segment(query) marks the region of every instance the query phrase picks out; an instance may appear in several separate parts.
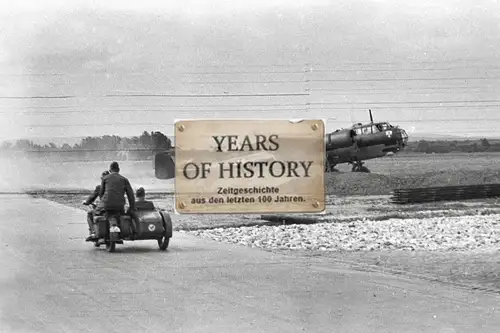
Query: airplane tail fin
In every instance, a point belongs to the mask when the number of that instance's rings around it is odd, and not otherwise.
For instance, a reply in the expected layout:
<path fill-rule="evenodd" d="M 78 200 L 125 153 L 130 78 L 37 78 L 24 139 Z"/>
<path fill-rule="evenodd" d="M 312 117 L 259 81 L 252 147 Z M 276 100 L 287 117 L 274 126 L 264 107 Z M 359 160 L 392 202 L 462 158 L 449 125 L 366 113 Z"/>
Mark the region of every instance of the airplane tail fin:
<path fill-rule="evenodd" d="M 175 163 L 172 158 L 170 154 L 166 152 L 156 153 L 154 161 L 155 177 L 162 180 L 171 179 L 175 177 Z"/>

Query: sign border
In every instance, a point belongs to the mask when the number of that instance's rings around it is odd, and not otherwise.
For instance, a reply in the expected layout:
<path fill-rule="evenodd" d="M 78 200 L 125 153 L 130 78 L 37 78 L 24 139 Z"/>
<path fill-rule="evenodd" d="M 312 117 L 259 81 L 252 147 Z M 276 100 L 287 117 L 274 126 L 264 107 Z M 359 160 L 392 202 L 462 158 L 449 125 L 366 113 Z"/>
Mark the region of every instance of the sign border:
<path fill-rule="evenodd" d="M 268 211 L 240 211 L 234 212 L 228 211 L 208 212 L 197 212 L 183 211 L 184 207 L 182 202 L 178 202 L 177 193 L 177 175 L 174 179 L 174 212 L 178 215 L 251 215 L 274 214 L 320 214 L 322 215 L 326 213 L 326 201 L 325 178 L 325 174 L 323 170 L 323 184 L 322 197 L 317 199 L 311 206 L 311 209 L 307 211 L 302 209 L 294 211 L 290 210 L 276 211 L 278 210 Z M 304 121 L 317 122 L 321 122 L 322 126 L 312 125 L 312 130 L 321 130 L 322 134 L 322 142 L 324 142 L 324 138 L 326 133 L 326 124 L 325 119 L 294 119 L 272 118 L 257 119 L 253 118 L 244 119 L 242 118 L 233 118 L 215 119 L 211 118 L 201 119 L 176 119 L 174 122 L 174 138 L 177 137 L 178 132 L 183 132 L 186 126 L 186 123 L 193 122 L 212 121 L 217 122 L 224 121 L 241 121 L 239 122 L 250 121 L 254 122 L 257 121 L 287 121 L 291 123 L 299 123 Z M 324 143 L 322 146 L 321 162 L 324 166 L 326 158 L 326 147 Z M 175 155 L 178 156 L 179 149 L 177 144 L 177 140 L 175 140 Z"/>

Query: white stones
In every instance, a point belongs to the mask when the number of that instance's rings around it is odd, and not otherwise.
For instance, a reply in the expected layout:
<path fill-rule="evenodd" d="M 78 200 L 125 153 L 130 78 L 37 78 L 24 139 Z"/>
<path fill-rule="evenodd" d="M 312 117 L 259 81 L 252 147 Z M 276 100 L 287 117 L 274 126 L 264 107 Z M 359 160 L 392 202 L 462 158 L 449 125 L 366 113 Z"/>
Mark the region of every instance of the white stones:
<path fill-rule="evenodd" d="M 477 215 L 458 217 L 439 217 L 420 219 L 393 219 L 381 221 L 362 220 L 346 223 L 329 222 L 309 225 L 265 226 L 189 231 L 190 234 L 219 241 L 269 249 L 287 248 L 292 249 L 305 249 L 327 251 L 343 250 L 356 251 L 390 250 L 397 249 L 408 251 L 424 250 L 437 251 L 456 251 L 489 250 L 500 249 L 500 215 Z"/>

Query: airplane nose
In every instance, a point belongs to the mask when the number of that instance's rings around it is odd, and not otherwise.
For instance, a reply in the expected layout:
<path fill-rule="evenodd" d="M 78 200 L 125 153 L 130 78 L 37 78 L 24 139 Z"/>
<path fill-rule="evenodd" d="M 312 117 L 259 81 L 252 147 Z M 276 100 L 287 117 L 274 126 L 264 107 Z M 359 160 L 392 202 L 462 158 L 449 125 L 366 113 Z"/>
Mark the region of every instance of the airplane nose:
<path fill-rule="evenodd" d="M 408 135 L 404 129 L 400 129 L 401 141 L 403 147 L 407 145 L 408 139 Z"/>
<path fill-rule="evenodd" d="M 408 136 L 405 130 L 401 128 L 397 128 L 396 135 L 395 137 L 397 138 L 397 144 L 400 148 L 404 148 L 407 144 L 408 138 Z"/>

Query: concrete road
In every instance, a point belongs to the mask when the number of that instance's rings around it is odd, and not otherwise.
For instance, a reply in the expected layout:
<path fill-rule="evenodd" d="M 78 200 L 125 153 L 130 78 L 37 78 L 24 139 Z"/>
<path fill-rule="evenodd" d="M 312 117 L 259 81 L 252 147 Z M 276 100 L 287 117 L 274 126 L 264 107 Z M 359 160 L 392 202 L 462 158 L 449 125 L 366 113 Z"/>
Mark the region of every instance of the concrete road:
<path fill-rule="evenodd" d="M 155 241 L 146 241 L 117 245 L 117 253 L 108 253 L 103 249 L 99 250 L 83 240 L 87 231 L 84 212 L 44 200 L 20 196 L 0 196 L 0 203 L 0 271 L 0 332 L 9 332 L 285 332 L 425 332 L 440 333 L 463 332 L 500 332 L 500 298 L 486 294 L 468 292 L 443 285 L 376 274 L 350 271 L 342 267 L 320 262 L 309 263 L 303 259 L 276 255 L 255 249 L 206 241 L 175 233 L 168 251 L 160 252 Z"/>

